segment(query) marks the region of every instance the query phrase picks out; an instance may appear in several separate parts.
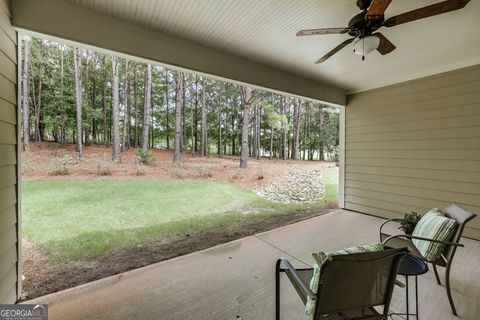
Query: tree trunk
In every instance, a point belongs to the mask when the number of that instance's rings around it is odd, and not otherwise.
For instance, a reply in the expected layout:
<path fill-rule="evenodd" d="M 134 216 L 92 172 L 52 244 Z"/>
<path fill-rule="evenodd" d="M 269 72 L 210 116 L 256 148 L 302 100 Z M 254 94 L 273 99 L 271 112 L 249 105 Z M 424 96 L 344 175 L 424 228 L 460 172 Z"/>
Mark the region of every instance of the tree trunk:
<path fill-rule="evenodd" d="M 89 123 L 88 118 L 90 112 L 89 111 L 88 105 L 89 101 L 88 99 L 89 85 L 89 72 L 90 68 L 89 67 L 90 62 L 90 58 L 87 54 L 85 68 L 85 80 L 83 84 L 84 84 L 85 90 L 85 103 L 86 101 L 84 116 L 85 116 L 84 123 Z M 84 141 L 85 145 L 89 145 L 89 134 L 88 129 L 86 126 L 83 131 L 84 133 Z"/>
<path fill-rule="evenodd" d="M 130 107 L 128 102 L 129 94 L 129 79 L 128 74 L 129 60 L 125 58 L 125 70 L 124 91 L 124 95 L 123 99 L 124 109 L 123 131 L 122 140 L 122 151 L 125 149 L 129 149 L 130 147 L 129 125 L 130 123 L 129 109 Z"/>
<path fill-rule="evenodd" d="M 198 152 L 199 151 L 198 144 L 198 105 L 199 101 L 198 94 L 198 77 L 199 76 L 195 75 L 195 107 L 194 111 L 195 119 L 195 125 L 194 123 L 195 129 L 195 144 L 194 148 L 195 152 Z"/>
<path fill-rule="evenodd" d="M 286 160 L 287 156 L 287 131 L 285 122 L 286 112 L 285 107 L 286 109 L 286 98 L 284 97 L 283 96 L 281 104 L 282 102 L 281 110 L 282 118 L 281 122 L 283 134 L 282 141 L 282 150 L 281 154 L 282 160 Z"/>
<path fill-rule="evenodd" d="M 195 154 L 195 132 L 194 128 L 195 120 L 195 113 L 193 108 L 192 107 L 190 108 L 191 112 L 191 152 L 192 158 Z"/>
<path fill-rule="evenodd" d="M 325 160 L 324 155 L 324 126 L 325 128 L 324 119 L 324 115 L 323 108 L 320 108 L 319 113 L 319 159 L 320 161 L 324 161 Z"/>
<path fill-rule="evenodd" d="M 40 119 L 41 115 L 42 99 L 43 74 L 43 59 L 44 51 L 43 40 L 39 40 L 40 50 L 40 54 L 38 74 L 38 82 L 37 93 L 35 93 L 35 88 L 33 91 L 33 95 L 37 94 L 36 99 L 34 99 L 35 111 L 35 141 L 41 143 L 42 141 L 42 135 L 40 125 L 41 127 Z M 34 81 L 32 83 L 34 86 Z"/>
<path fill-rule="evenodd" d="M 64 45 L 60 45 L 60 49 L 61 59 L 60 63 L 61 67 L 61 75 L 60 94 L 60 98 L 61 118 L 60 139 L 60 146 L 64 148 L 65 138 L 65 116 L 64 95 L 64 49 L 65 49 Z"/>
<path fill-rule="evenodd" d="M 134 97 L 134 108 L 135 112 L 134 119 L 135 123 L 134 132 L 134 147 L 138 149 L 138 98 L 138 87 L 137 83 L 138 79 L 137 70 L 137 65 L 135 62 L 134 67 L 134 89 L 133 87 L 134 93 L 133 91 Z"/>
<path fill-rule="evenodd" d="M 236 155 L 236 147 L 235 143 L 236 139 L 235 128 L 235 113 L 236 112 L 232 111 L 231 121 L 232 127 L 232 155 Z M 236 107 L 236 103 L 235 103 L 233 111 Z"/>
<path fill-rule="evenodd" d="M 269 160 L 272 160 L 273 154 L 273 144 L 274 132 L 273 125 L 271 125 L 270 128 L 270 147 L 269 156 Z"/>
<path fill-rule="evenodd" d="M 173 162 L 176 164 L 180 164 L 181 160 L 181 148 L 182 120 L 183 94 L 182 96 L 183 90 L 183 74 L 181 71 L 177 71 L 176 84 L 176 90 L 175 113 L 175 126 L 174 145 L 174 149 Z"/>
<path fill-rule="evenodd" d="M 96 103 L 97 95 L 97 87 L 96 89 L 97 84 L 98 70 L 97 68 L 94 68 L 93 86 L 92 89 L 92 109 L 94 112 L 92 118 L 92 143 L 98 146 L 97 129 L 96 111 L 97 107 Z M 97 59 L 94 55 L 95 59 L 95 63 L 96 65 Z"/>
<path fill-rule="evenodd" d="M 77 143 L 77 150 L 79 159 L 83 159 L 82 131 L 82 61 L 81 52 L 79 48 L 74 48 L 75 72 L 76 94 L 76 121 L 77 127 L 76 125 L 77 139 L 76 137 Z"/>
<path fill-rule="evenodd" d="M 201 157 L 205 157 L 206 153 L 206 148 L 207 150 L 206 143 L 207 143 L 206 138 L 207 133 L 206 132 L 206 82 L 204 78 L 202 78 L 202 91 L 201 122 L 201 146 L 200 155 Z"/>
<path fill-rule="evenodd" d="M 299 111 L 300 107 L 300 103 L 297 99 L 294 101 L 293 112 L 293 137 L 292 152 L 292 156 L 291 158 L 295 160 L 298 159 L 299 147 L 299 141 L 300 119 L 300 113 Z"/>
<path fill-rule="evenodd" d="M 103 62 L 102 64 L 104 69 L 103 80 L 102 102 L 103 123 L 103 144 L 106 146 L 110 145 L 109 144 L 108 140 L 107 121 L 107 110 L 106 99 L 107 89 L 106 82 L 107 84 L 106 64 L 105 55 L 103 58 Z"/>
<path fill-rule="evenodd" d="M 170 135 L 169 116 L 169 83 L 168 70 L 165 70 L 165 92 L 166 112 L 166 134 L 167 150 L 170 149 Z"/>
<path fill-rule="evenodd" d="M 181 149 L 182 151 L 187 140 L 186 131 L 186 124 L 185 109 L 186 102 L 185 81 L 186 83 L 185 75 L 186 74 L 182 73 L 182 116 L 181 114 L 182 120 L 182 135 L 181 144 Z"/>
<path fill-rule="evenodd" d="M 240 168 L 247 168 L 248 150 L 248 133 L 249 125 L 250 105 L 252 101 L 253 95 L 253 88 L 246 86 L 243 91 L 243 112 L 242 135 L 242 143 L 240 159 Z"/>
<path fill-rule="evenodd" d="M 257 136 L 256 134 L 257 140 L 257 144 L 256 142 L 257 148 L 257 155 L 256 153 L 257 159 L 260 159 L 261 143 L 260 134 L 261 124 L 262 112 L 262 108 L 261 106 L 257 106 L 258 110 L 257 111 Z"/>
<path fill-rule="evenodd" d="M 23 107 L 23 150 L 25 151 L 29 150 L 30 131 L 29 120 L 30 109 L 29 109 L 30 81 L 30 39 L 26 36 L 24 38 L 24 52 L 23 75 L 22 81 L 23 91 L 22 101 Z"/>
<path fill-rule="evenodd" d="M 151 98 L 152 74 L 152 68 L 151 64 L 147 64 L 147 68 L 145 84 L 145 88 L 144 109 L 143 121 L 142 136 L 142 148 L 144 151 L 148 150 L 149 142 L 149 130 L 150 120 Z"/>
<path fill-rule="evenodd" d="M 112 60 L 112 113 L 113 135 L 112 161 L 116 162 L 121 162 L 120 155 L 120 150 L 119 127 L 119 79 L 117 57 L 113 55 Z"/>
<path fill-rule="evenodd" d="M 222 131 L 222 105 L 223 104 L 219 103 L 218 116 L 218 156 L 222 158 L 223 152 Z M 225 94 L 224 99 L 225 97 L 224 103 L 226 109 L 228 102 L 228 83 L 225 83 Z"/>

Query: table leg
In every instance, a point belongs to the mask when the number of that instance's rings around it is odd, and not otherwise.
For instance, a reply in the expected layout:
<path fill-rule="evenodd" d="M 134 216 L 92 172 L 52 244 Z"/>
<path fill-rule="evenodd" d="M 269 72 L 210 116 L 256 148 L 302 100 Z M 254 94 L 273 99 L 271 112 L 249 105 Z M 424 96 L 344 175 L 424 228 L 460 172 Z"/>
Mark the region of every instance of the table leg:
<path fill-rule="evenodd" d="M 407 320 L 409 320 L 409 289 L 408 276 L 405 276 L 406 282 L 406 312 Z"/>
<path fill-rule="evenodd" d="M 416 319 L 418 320 L 419 318 L 418 301 L 418 278 L 419 277 L 415 276 L 415 288 L 416 304 Z"/>

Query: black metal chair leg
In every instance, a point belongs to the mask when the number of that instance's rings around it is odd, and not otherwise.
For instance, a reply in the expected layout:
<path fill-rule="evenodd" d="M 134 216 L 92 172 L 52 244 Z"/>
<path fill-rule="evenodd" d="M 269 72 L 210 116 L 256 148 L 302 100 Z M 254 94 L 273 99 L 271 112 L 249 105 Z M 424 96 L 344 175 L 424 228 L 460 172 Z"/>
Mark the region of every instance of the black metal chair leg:
<path fill-rule="evenodd" d="M 458 316 L 451 293 L 450 282 L 450 266 L 447 266 L 446 271 L 446 277 L 445 282 L 446 280 L 446 286 L 447 294 L 451 308 L 452 312 L 455 316 Z"/>
<path fill-rule="evenodd" d="M 418 276 L 415 276 L 415 295 L 416 311 L 416 319 L 418 320 L 419 318 L 418 301 Z"/>
<path fill-rule="evenodd" d="M 432 264 L 436 278 L 438 285 L 441 285 L 440 277 L 439 277 L 437 269 L 435 264 Z"/>
<path fill-rule="evenodd" d="M 281 260 L 277 260 L 276 264 L 275 277 L 275 318 L 276 320 L 280 320 L 280 270 Z"/>
<path fill-rule="evenodd" d="M 409 320 L 409 289 L 408 276 L 405 276 L 406 282 L 406 313 L 407 320 Z"/>

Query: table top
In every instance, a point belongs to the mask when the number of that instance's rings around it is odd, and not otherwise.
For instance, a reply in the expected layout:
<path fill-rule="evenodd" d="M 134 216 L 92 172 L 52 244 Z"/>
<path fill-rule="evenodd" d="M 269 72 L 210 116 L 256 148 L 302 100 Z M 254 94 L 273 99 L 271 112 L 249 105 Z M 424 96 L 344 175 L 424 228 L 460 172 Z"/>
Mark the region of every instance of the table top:
<path fill-rule="evenodd" d="M 411 276 L 420 275 L 425 273 L 428 272 L 428 264 L 420 259 L 412 255 L 405 255 L 407 256 L 403 257 L 400 263 L 398 274 L 406 276 Z"/>

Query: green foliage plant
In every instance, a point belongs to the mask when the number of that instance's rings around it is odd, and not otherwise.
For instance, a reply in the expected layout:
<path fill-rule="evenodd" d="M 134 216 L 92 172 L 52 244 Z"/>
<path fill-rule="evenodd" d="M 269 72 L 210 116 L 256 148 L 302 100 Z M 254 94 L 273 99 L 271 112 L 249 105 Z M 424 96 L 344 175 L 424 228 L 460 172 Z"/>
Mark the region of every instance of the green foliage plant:
<path fill-rule="evenodd" d="M 137 163 L 140 164 L 144 165 L 148 165 L 152 163 L 154 159 L 153 153 L 149 150 L 137 149 L 136 151 L 137 159 Z"/>
<path fill-rule="evenodd" d="M 403 231 L 404 231 L 405 234 L 410 235 L 412 234 L 418 222 L 421 218 L 421 215 L 414 211 L 410 211 L 412 212 L 405 214 L 403 219 L 400 223 L 399 229 Z"/>

